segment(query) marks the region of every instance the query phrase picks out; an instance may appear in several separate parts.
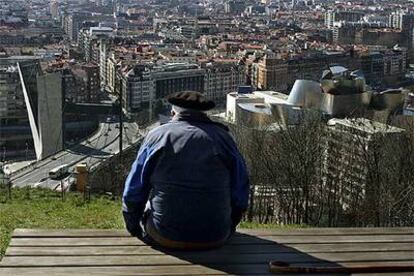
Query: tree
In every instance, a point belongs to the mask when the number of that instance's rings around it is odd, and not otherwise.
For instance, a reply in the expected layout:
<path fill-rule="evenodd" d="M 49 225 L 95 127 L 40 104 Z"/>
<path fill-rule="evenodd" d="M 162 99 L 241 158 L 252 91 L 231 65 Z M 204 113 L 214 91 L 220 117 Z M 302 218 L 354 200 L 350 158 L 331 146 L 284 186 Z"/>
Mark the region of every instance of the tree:
<path fill-rule="evenodd" d="M 403 123 L 403 133 L 388 125 L 379 124 L 369 120 L 347 119 L 350 125 L 346 130 L 328 126 L 320 114 L 310 112 L 301 117 L 298 125 L 287 126 L 280 123 L 266 124 L 260 127 L 238 126 L 232 127 L 235 139 L 248 164 L 251 186 L 250 203 L 247 215 L 248 220 L 263 223 L 273 222 L 288 224 L 306 224 L 318 226 L 400 226 L 414 225 L 414 125 L 413 121 Z M 372 122 L 366 124 L 360 122 Z M 380 127 L 385 129 L 374 129 Z"/>

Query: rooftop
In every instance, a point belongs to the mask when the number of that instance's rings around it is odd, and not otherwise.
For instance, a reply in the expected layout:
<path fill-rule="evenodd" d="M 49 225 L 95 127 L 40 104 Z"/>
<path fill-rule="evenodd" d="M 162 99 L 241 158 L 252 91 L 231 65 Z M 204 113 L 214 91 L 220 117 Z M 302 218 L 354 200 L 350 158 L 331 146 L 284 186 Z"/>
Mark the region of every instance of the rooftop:
<path fill-rule="evenodd" d="M 338 125 L 338 124 L 346 127 L 358 129 L 358 130 L 370 133 L 370 134 L 379 133 L 401 133 L 405 131 L 406 130 L 396 127 L 392 126 L 375 121 L 370 120 L 365 118 L 359 118 L 351 119 L 347 118 L 343 119 L 333 118 L 328 121 L 328 125 L 333 126 Z"/>
<path fill-rule="evenodd" d="M 264 98 L 266 103 L 281 104 L 287 104 L 288 96 L 288 95 L 279 92 L 273 91 L 254 91 L 253 94 Z"/>

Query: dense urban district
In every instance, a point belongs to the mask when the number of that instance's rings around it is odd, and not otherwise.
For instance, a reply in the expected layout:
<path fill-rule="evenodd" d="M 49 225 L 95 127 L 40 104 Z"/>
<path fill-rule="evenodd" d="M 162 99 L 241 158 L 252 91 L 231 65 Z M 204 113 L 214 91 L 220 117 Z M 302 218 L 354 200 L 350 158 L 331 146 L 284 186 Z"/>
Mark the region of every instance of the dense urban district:
<path fill-rule="evenodd" d="M 208 116 L 229 126 L 248 164 L 251 184 L 250 201 L 245 219 L 259 223 L 299 224 L 325 226 L 414 226 L 414 2 L 377 0 L 355 1 L 303 0 L 0 0 L 0 184 L 3 188 L 30 186 L 63 191 L 73 186 L 81 191 L 120 192 L 141 140 L 150 129 L 168 120 L 170 108 L 165 98 L 172 93 L 189 90 L 200 92 L 217 104 Z"/>

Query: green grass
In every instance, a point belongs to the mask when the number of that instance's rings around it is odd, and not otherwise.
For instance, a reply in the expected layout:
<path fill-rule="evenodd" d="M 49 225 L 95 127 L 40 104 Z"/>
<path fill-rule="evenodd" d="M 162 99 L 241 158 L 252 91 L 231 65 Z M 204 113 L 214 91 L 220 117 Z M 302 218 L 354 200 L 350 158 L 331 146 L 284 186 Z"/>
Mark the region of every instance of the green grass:
<path fill-rule="evenodd" d="M 82 195 L 75 193 L 66 193 L 63 202 L 59 193 L 50 191 L 35 189 L 12 189 L 12 200 L 7 200 L 5 189 L 0 189 L 0 259 L 4 254 L 10 240 L 11 235 L 14 229 L 19 228 L 42 228 L 46 229 L 85 228 L 97 228 L 101 229 L 118 228 L 124 228 L 121 212 L 121 204 L 120 200 L 114 200 L 106 196 L 95 196 L 89 202 L 85 202 Z"/>
<path fill-rule="evenodd" d="M 60 194 L 49 190 L 33 189 L 12 189 L 12 200 L 8 200 L 7 193 L 4 189 L 0 189 L 0 260 L 4 255 L 14 229 L 19 228 L 66 229 L 78 229 L 82 228 L 105 229 L 123 229 L 124 225 L 121 213 L 121 203 L 120 199 L 113 199 L 107 196 L 93 196 L 89 202 L 85 202 L 82 195 L 77 193 L 66 193 L 63 202 Z M 242 222 L 240 227 L 249 229 L 258 228 L 266 229 L 273 228 L 287 228 L 307 227 L 303 225 L 292 225 L 260 224 L 256 223 Z"/>

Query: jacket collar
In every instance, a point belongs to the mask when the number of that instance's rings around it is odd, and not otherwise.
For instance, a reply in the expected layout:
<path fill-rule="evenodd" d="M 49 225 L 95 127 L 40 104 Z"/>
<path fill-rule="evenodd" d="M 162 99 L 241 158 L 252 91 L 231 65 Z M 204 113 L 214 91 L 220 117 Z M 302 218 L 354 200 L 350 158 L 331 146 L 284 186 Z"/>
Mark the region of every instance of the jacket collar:
<path fill-rule="evenodd" d="M 228 127 L 218 122 L 212 121 L 205 113 L 201 112 L 198 112 L 186 111 L 176 114 L 171 120 L 172 122 L 181 121 L 194 122 L 198 122 L 210 124 L 214 124 L 226 130 L 227 131 L 229 131 Z"/>

